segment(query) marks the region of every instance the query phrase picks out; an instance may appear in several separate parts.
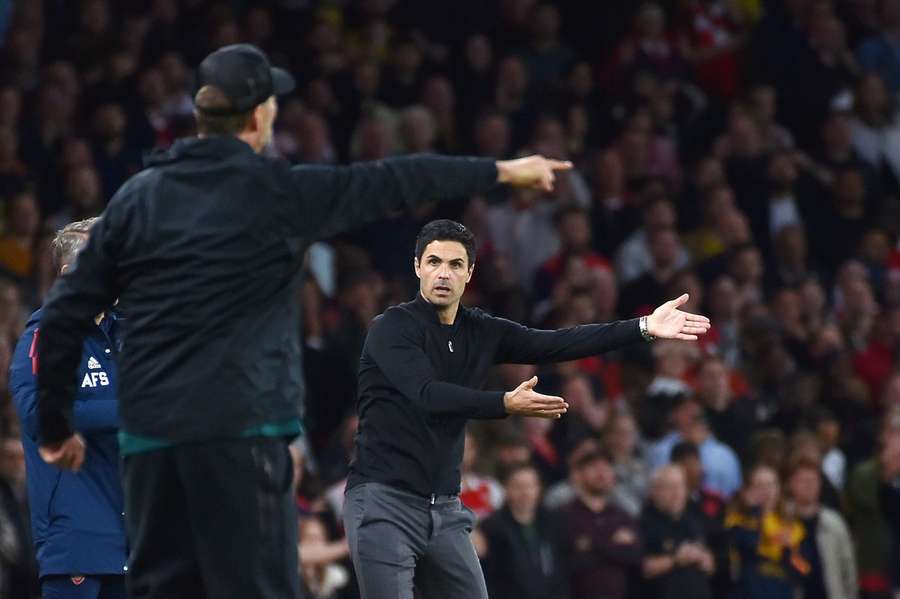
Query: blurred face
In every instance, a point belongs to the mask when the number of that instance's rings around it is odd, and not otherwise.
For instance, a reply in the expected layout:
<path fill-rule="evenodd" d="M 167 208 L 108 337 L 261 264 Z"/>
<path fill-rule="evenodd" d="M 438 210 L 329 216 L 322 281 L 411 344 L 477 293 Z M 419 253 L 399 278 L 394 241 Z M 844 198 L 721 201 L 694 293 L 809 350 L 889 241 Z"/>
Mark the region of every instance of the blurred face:
<path fill-rule="evenodd" d="M 687 485 L 682 470 L 676 467 L 666 467 L 659 471 L 655 478 L 652 490 L 652 499 L 655 506 L 662 512 L 677 516 L 684 512 L 687 500 Z"/>
<path fill-rule="evenodd" d="M 469 38 L 466 44 L 466 54 L 470 67 L 477 71 L 483 71 L 489 68 L 492 60 L 492 50 L 488 38 L 483 35 L 476 35 Z"/>
<path fill-rule="evenodd" d="M 102 139 L 110 139 L 119 137 L 124 133 L 126 126 L 126 118 L 124 112 L 120 106 L 116 105 L 107 105 L 100 108 L 95 115 L 94 120 L 94 128 L 97 135 Z"/>
<path fill-rule="evenodd" d="M 756 507 L 760 507 L 766 510 L 770 510 L 774 508 L 778 501 L 780 492 L 780 485 L 775 471 L 768 467 L 756 468 L 752 475 L 747 498 L 750 504 Z"/>
<path fill-rule="evenodd" d="M 835 201 L 838 209 L 849 210 L 857 210 L 862 208 L 864 204 L 865 192 L 865 184 L 861 172 L 854 170 L 842 172 L 835 184 Z"/>
<path fill-rule="evenodd" d="M 99 207 L 100 201 L 100 183 L 96 171 L 91 167 L 84 167 L 71 171 L 68 178 L 67 193 L 72 203 L 83 209 L 91 209 Z"/>
<path fill-rule="evenodd" d="M 793 184 L 797 178 L 797 170 L 793 160 L 787 153 L 779 153 L 772 158 L 769 164 L 769 177 L 773 184 L 780 186 L 789 186 Z"/>
<path fill-rule="evenodd" d="M 30 236 L 36 234 L 40 220 L 40 215 L 36 199 L 31 193 L 23 193 L 13 198 L 12 203 L 10 207 L 8 227 L 11 233 L 18 236 Z"/>
<path fill-rule="evenodd" d="M 677 259 L 679 246 L 677 235 L 673 229 L 656 232 L 650 240 L 650 251 L 655 264 L 659 268 L 667 268 L 673 266 Z"/>
<path fill-rule="evenodd" d="M 618 152 L 612 150 L 608 150 L 599 155 L 595 162 L 595 183 L 610 190 L 616 191 L 620 190 L 624 187 L 625 179 L 625 171 L 621 157 Z"/>
<path fill-rule="evenodd" d="M 540 497 L 540 482 L 537 473 L 534 469 L 529 468 L 519 470 L 508 479 L 505 486 L 506 500 L 511 510 L 515 512 L 533 511 L 537 508 Z"/>
<path fill-rule="evenodd" d="M 758 250 L 754 248 L 747 248 L 741 252 L 734 261 L 731 273 L 735 279 L 743 283 L 752 283 L 757 281 L 762 277 L 763 271 L 763 265 L 761 256 Z"/>
<path fill-rule="evenodd" d="M 615 473 L 611 464 L 604 459 L 600 458 L 583 465 L 575 471 L 575 477 L 576 483 L 582 492 L 592 496 L 604 496 L 611 492 L 615 485 Z"/>
<path fill-rule="evenodd" d="M 560 236 L 563 243 L 567 248 L 574 250 L 585 250 L 590 243 L 590 224 L 586 215 L 582 213 L 571 213 L 564 217 L 559 226 Z"/>
<path fill-rule="evenodd" d="M 649 229 L 666 229 L 674 227 L 676 223 L 676 214 L 673 205 L 667 201 L 657 201 L 652 204 L 645 213 L 644 218 L 645 227 Z"/>
<path fill-rule="evenodd" d="M 709 360 L 703 364 L 700 372 L 699 383 L 699 391 L 701 396 L 707 400 L 717 400 L 721 398 L 727 399 L 730 395 L 730 390 L 728 376 L 728 372 L 724 364 L 718 360 Z"/>
<path fill-rule="evenodd" d="M 622 416 L 614 419 L 610 426 L 607 435 L 607 441 L 611 450 L 618 455 L 627 455 L 633 453 L 638 439 L 636 426 L 634 420 L 630 417 Z"/>
<path fill-rule="evenodd" d="M 710 310 L 714 319 L 725 320 L 729 320 L 736 317 L 739 309 L 739 298 L 736 286 L 733 280 L 729 277 L 721 277 L 714 282 L 710 294 Z"/>
<path fill-rule="evenodd" d="M 671 419 L 673 424 L 676 429 L 683 432 L 691 429 L 700 416 L 700 407 L 693 401 L 685 401 L 672 410 L 671 415 Z"/>
<path fill-rule="evenodd" d="M 510 135 L 508 122 L 504 117 L 497 115 L 483 120 L 480 124 L 476 133 L 476 142 L 481 153 L 489 156 L 500 158 L 504 157 L 507 153 L 509 145 Z"/>
<path fill-rule="evenodd" d="M 837 113 L 829 117 L 825 125 L 823 132 L 823 139 L 827 148 L 836 151 L 846 151 L 850 149 L 852 142 L 852 127 L 851 120 L 844 114 Z"/>
<path fill-rule="evenodd" d="M 458 303 L 473 273 L 474 265 L 470 265 L 465 247 L 457 241 L 445 241 L 437 240 L 428 244 L 425 248 L 421 259 L 415 259 L 415 272 L 420 281 L 420 291 L 424 299 L 433 305 L 441 307 L 450 306 Z"/>
<path fill-rule="evenodd" d="M 512 93 L 519 93 L 524 92 L 528 84 L 527 73 L 524 65 L 520 59 L 513 57 L 508 57 L 501 62 L 498 77 L 500 87 Z"/>
<path fill-rule="evenodd" d="M 811 468 L 801 468 L 792 474 L 788 482 L 788 489 L 794 501 L 801 505 L 810 505 L 818 503 L 821 489 L 821 477 L 819 472 Z"/>

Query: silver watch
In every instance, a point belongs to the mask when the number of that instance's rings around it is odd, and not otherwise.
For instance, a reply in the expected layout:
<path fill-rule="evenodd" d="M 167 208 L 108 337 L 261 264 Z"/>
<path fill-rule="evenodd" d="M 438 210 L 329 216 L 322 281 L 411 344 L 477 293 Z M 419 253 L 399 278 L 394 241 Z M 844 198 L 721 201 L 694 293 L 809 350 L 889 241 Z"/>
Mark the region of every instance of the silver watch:
<path fill-rule="evenodd" d="M 648 316 L 643 316 L 639 318 L 639 327 L 640 333 L 642 337 L 645 341 L 652 341 L 657 338 L 649 332 L 648 323 Z"/>

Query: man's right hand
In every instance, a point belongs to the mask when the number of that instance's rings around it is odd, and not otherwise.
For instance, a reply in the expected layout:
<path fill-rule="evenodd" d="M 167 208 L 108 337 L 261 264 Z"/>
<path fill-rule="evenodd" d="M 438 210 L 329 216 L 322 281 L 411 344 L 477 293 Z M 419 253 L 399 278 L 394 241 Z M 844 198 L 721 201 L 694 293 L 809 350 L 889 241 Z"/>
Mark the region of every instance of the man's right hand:
<path fill-rule="evenodd" d="M 518 187 L 522 187 L 546 191 L 552 191 L 557 171 L 566 171 L 572 169 L 573 164 L 569 161 L 564 161 L 549 159 L 539 155 L 535 155 L 517 159 L 499 161 L 496 163 L 498 174 L 498 183 L 506 183 Z"/>
<path fill-rule="evenodd" d="M 51 445 L 42 445 L 39 449 L 39 454 L 46 463 L 53 465 L 65 470 L 78 471 L 83 463 L 85 456 L 85 443 L 81 435 L 76 433 L 59 443 Z"/>
<path fill-rule="evenodd" d="M 561 397 L 541 394 L 533 390 L 539 379 L 535 376 L 523 382 L 515 390 L 504 393 L 504 404 L 508 414 L 515 415 L 557 419 L 567 411 L 568 405 Z"/>

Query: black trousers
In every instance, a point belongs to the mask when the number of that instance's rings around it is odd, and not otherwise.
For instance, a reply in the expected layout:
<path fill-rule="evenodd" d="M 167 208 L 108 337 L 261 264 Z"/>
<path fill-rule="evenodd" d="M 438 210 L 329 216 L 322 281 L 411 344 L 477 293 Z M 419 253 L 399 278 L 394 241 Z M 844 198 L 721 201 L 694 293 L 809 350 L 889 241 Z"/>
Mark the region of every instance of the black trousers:
<path fill-rule="evenodd" d="M 273 438 L 249 438 L 189 444 L 125 456 L 123 471 L 127 527 L 131 548 L 127 576 L 129 599 L 250 599 L 254 598 L 297 599 L 299 591 L 296 507 L 291 492 L 292 464 L 286 440 Z"/>
<path fill-rule="evenodd" d="M 454 496 L 444 496 L 432 501 L 379 483 L 370 482 L 353 487 L 346 493 L 343 519 L 362 599 L 414 599 L 414 587 L 427 599 L 488 599 L 484 576 L 469 535 L 475 520 L 475 515 Z"/>

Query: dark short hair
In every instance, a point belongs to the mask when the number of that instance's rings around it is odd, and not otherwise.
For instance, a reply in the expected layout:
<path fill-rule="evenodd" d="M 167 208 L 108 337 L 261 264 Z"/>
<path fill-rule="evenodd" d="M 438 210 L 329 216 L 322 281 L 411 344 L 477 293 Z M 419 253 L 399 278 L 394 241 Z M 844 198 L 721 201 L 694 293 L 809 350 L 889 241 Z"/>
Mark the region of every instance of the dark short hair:
<path fill-rule="evenodd" d="M 598 461 L 604 461 L 611 466 L 614 464 L 614 459 L 611 453 L 606 448 L 601 448 L 599 449 L 590 451 L 574 460 L 570 467 L 574 470 L 579 470 Z"/>
<path fill-rule="evenodd" d="M 463 224 L 447 219 L 438 219 L 430 222 L 423 226 L 416 239 L 415 253 L 416 259 L 421 260 L 426 247 L 434 241 L 454 241 L 462 244 L 466 251 L 469 267 L 474 266 L 476 249 L 474 236 Z"/>
<path fill-rule="evenodd" d="M 671 450 L 670 457 L 670 461 L 673 463 L 677 463 L 687 458 L 700 458 L 699 450 L 694 443 L 687 441 L 681 441 L 674 446 Z"/>
<path fill-rule="evenodd" d="M 502 485 L 506 485 L 514 476 L 524 471 L 533 471 L 542 485 L 541 477 L 537 468 L 533 463 L 525 461 L 526 462 L 517 462 L 501 468 L 498 474 L 499 481 Z"/>
<path fill-rule="evenodd" d="M 247 126 L 255 108 L 247 112 L 220 112 L 230 110 L 231 103 L 222 91 L 214 86 L 208 85 L 201 88 L 195 96 L 195 115 L 198 133 L 205 135 L 237 135 Z"/>

